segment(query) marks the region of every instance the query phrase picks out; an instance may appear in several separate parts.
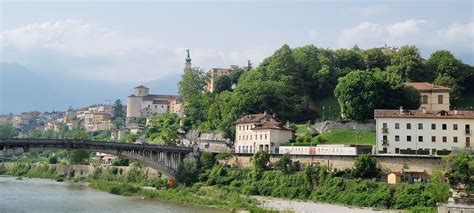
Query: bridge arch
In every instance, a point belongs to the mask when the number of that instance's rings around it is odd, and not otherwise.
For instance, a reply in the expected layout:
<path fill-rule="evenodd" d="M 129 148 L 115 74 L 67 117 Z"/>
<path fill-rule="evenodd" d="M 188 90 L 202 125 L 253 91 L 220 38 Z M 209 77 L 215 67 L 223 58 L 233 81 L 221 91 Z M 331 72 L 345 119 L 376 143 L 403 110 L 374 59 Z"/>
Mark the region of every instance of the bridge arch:
<path fill-rule="evenodd" d="M 105 142 L 84 140 L 68 139 L 22 139 L 0 138 L 0 157 L 7 157 L 17 155 L 26 152 L 35 152 L 54 149 L 76 149 L 80 150 L 102 152 L 122 157 L 127 159 L 136 160 L 149 167 L 156 169 L 164 175 L 169 177 L 174 178 L 181 162 L 188 155 L 193 155 L 197 157 L 198 153 L 193 151 L 193 149 L 189 147 L 184 147 L 164 145 L 138 144 L 131 144 L 111 142 Z"/>

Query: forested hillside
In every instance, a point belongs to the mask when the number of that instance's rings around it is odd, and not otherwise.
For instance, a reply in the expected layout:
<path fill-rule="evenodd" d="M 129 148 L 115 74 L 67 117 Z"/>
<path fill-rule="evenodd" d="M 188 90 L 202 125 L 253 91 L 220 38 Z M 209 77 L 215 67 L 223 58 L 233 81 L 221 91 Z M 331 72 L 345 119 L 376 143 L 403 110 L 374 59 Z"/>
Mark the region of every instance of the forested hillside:
<path fill-rule="evenodd" d="M 179 84 L 179 92 L 186 102 L 186 114 L 185 125 L 189 128 L 193 128 L 205 131 L 214 130 L 222 131 L 228 136 L 233 136 L 234 126 L 233 122 L 240 116 L 251 113 L 260 113 L 264 111 L 268 113 L 275 113 L 281 121 L 301 122 L 319 118 L 322 114 L 319 102 L 329 97 L 336 97 L 342 111 L 347 118 L 362 121 L 372 118 L 374 108 L 396 109 L 402 106 L 409 109 L 419 108 L 420 97 L 418 92 L 412 88 L 404 86 L 402 82 L 433 82 L 437 84 L 453 88 L 452 105 L 456 106 L 462 102 L 462 95 L 474 92 L 474 68 L 455 58 L 451 52 L 444 50 L 434 52 L 429 59 L 425 60 L 420 55 L 420 51 L 414 46 L 403 46 L 397 50 L 378 48 L 363 50 L 356 46 L 351 49 L 339 49 L 335 50 L 319 48 L 313 45 L 309 45 L 292 49 L 288 45 L 284 45 L 256 67 L 248 70 L 237 69 L 231 76 L 222 76 L 217 79 L 215 85 L 218 89 L 213 93 L 204 93 L 203 89 L 207 79 L 204 70 L 196 69 L 186 70 Z M 230 86 L 235 83 L 235 87 Z"/>

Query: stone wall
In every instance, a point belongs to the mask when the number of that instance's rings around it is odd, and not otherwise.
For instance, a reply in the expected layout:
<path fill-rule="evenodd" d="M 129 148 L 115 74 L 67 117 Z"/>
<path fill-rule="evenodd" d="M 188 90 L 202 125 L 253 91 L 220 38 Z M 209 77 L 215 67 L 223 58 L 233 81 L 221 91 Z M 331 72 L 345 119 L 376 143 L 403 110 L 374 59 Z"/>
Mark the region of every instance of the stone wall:
<path fill-rule="evenodd" d="M 74 177 L 83 176 L 88 176 L 94 173 L 95 168 L 100 167 L 105 170 L 110 165 L 95 165 L 97 166 L 89 165 L 77 165 L 57 164 L 51 164 L 49 165 L 55 167 L 57 172 L 64 175 L 69 176 L 67 175 L 73 174 Z M 149 167 L 145 167 L 148 173 L 149 177 L 161 177 L 161 173 L 154 169 Z M 11 162 L 3 162 L 5 163 L 0 163 L 0 165 L 4 166 L 8 169 L 12 168 L 19 163 Z M 128 173 L 130 171 L 131 167 L 127 166 L 115 166 L 118 168 L 122 170 L 124 174 Z M 33 168 L 42 164 L 28 164 Z"/>
<path fill-rule="evenodd" d="M 375 156 L 383 173 L 396 172 L 401 172 L 406 169 L 421 171 L 425 171 L 430 174 L 434 168 L 440 166 L 441 158 L 435 157 L 424 157 L 402 156 Z M 322 156 L 312 156 L 306 155 L 296 156 L 294 155 L 290 157 L 294 161 L 299 161 L 302 165 L 319 163 L 328 166 L 330 170 L 343 170 L 347 168 L 352 168 L 356 156 L 336 156 L 332 155 Z M 228 162 L 229 165 L 236 167 L 248 168 L 252 165 L 250 160 L 253 155 L 234 155 Z M 281 155 L 271 155 L 270 161 L 273 162 L 277 161 Z"/>
<path fill-rule="evenodd" d="M 325 121 L 323 122 L 318 122 L 311 126 L 317 133 L 322 133 L 331 131 L 335 129 L 353 129 L 369 131 L 376 131 L 376 128 L 375 123 L 360 123 L 353 121 L 345 122 L 345 123 L 334 121 Z"/>

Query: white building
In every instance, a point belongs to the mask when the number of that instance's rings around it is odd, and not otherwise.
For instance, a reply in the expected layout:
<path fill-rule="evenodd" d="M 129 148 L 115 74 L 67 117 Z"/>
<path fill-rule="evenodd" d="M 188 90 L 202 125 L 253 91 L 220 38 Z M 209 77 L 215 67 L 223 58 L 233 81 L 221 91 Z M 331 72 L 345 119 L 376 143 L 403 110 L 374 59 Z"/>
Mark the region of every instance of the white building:
<path fill-rule="evenodd" d="M 236 153 L 254 153 L 263 150 L 267 151 L 270 153 L 279 153 L 279 148 L 281 144 L 288 142 L 294 138 L 294 130 L 283 125 L 273 116 L 265 114 L 256 114 L 246 115 L 240 118 L 235 122 L 236 126 L 236 135 L 234 147 Z"/>
<path fill-rule="evenodd" d="M 416 154 L 423 154 L 438 155 L 446 151 L 450 151 L 454 148 L 467 148 L 471 147 L 472 128 L 474 125 L 474 111 L 447 111 L 443 110 L 439 111 L 431 111 L 422 109 L 418 110 L 401 110 L 375 110 L 374 115 L 376 122 L 376 149 L 379 154 L 415 154 L 414 150 L 424 150 Z"/>
<path fill-rule="evenodd" d="M 134 91 L 132 95 L 128 96 L 127 103 L 127 112 L 126 119 L 127 123 L 134 123 L 140 118 L 145 118 L 156 115 L 160 115 L 164 113 L 172 113 L 171 109 L 171 105 L 176 102 L 179 97 L 175 95 L 163 95 L 149 94 L 149 88 L 141 85 L 134 88 Z"/>
<path fill-rule="evenodd" d="M 425 82 L 413 82 L 411 83 L 405 83 L 405 85 L 411 86 L 418 90 L 421 95 L 421 104 L 420 108 L 425 109 L 431 111 L 439 111 L 443 110 L 448 111 L 450 110 L 449 93 L 451 90 L 451 88 L 440 86 Z"/>

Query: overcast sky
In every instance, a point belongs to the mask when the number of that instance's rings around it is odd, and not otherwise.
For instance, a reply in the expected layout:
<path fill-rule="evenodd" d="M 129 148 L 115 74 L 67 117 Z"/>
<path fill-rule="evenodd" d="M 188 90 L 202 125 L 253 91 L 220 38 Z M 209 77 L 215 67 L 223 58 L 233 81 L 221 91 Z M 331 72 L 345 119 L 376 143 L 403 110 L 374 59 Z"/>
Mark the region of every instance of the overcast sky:
<path fill-rule="evenodd" d="M 306 2 L 234 1 L 225 3 L 188 1 L 174 2 L 141 1 L 133 3 L 129 1 L 105 1 L 101 2 L 87 1 L 41 1 L 37 2 L 1 1 L 0 62 L 11 62 L 18 63 L 40 74 L 71 77 L 86 80 L 97 80 L 116 83 L 138 83 L 182 73 L 186 49 L 190 49 L 193 65 L 207 69 L 213 67 L 227 67 L 231 64 L 245 65 L 248 58 L 256 65 L 282 45 L 286 43 L 293 47 L 311 44 L 327 48 L 349 48 L 356 44 L 362 48 L 378 47 L 383 45 L 398 46 L 406 44 L 415 45 L 421 49 L 423 57 L 428 58 L 433 50 L 447 49 L 467 63 L 474 64 L 474 10 L 473 1 L 332 1 Z"/>

